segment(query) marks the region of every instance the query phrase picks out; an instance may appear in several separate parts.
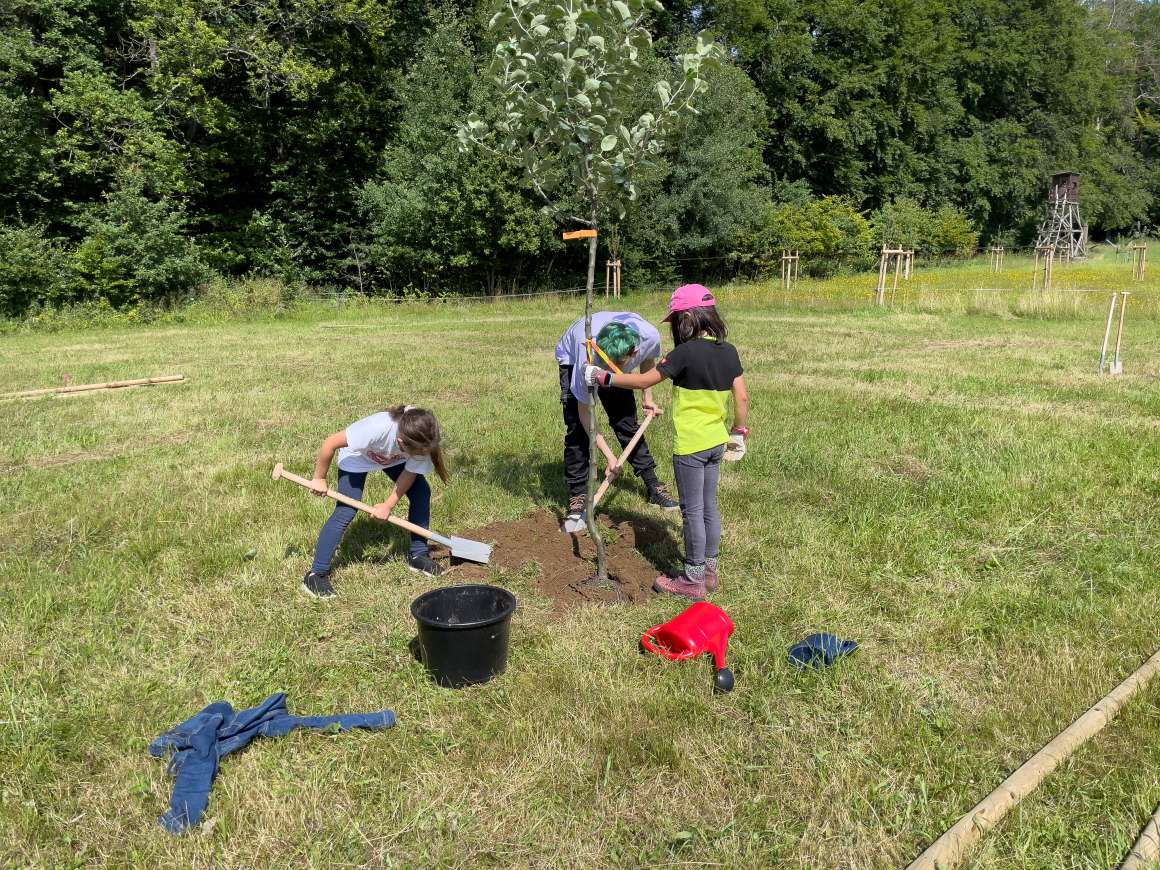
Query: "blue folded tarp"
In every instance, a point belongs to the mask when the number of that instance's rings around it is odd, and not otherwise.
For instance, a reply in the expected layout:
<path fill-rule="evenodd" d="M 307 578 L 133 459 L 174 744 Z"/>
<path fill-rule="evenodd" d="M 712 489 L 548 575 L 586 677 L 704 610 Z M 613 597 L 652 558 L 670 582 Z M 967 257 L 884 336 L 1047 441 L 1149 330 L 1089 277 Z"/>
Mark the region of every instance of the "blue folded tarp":
<path fill-rule="evenodd" d="M 228 702 L 220 701 L 209 705 L 199 713 L 155 739 L 148 749 L 154 757 L 171 757 L 166 772 L 177 775 L 169 810 L 158 822 L 169 832 L 177 834 L 197 823 L 206 808 L 210 789 L 221 758 L 259 736 L 280 737 L 299 727 L 315 729 L 389 728 L 395 724 L 394 714 L 389 710 L 376 713 L 312 717 L 288 716 L 284 692 L 269 696 L 259 707 L 236 712 Z"/>
<path fill-rule="evenodd" d="M 814 633 L 788 649 L 788 660 L 800 670 L 808 666 L 820 670 L 830 666 L 840 657 L 858 649 L 858 643 L 853 641 L 843 641 L 828 633 Z"/>

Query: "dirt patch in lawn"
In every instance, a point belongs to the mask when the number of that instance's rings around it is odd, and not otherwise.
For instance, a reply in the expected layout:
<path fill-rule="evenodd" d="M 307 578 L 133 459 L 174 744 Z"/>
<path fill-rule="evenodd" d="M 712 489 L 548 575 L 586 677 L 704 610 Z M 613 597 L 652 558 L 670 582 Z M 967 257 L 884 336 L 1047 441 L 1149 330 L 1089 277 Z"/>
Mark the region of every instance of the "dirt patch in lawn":
<path fill-rule="evenodd" d="M 614 581 L 610 586 L 590 586 L 583 582 L 596 574 L 596 547 L 585 532 L 571 534 L 559 532 L 560 518 L 542 511 L 522 520 L 495 523 L 459 533 L 461 537 L 493 544 L 491 564 L 504 572 L 520 572 L 527 576 L 529 584 L 553 601 L 557 614 L 584 602 L 642 604 L 656 596 L 652 585 L 659 572 L 635 549 L 662 541 L 669 533 L 662 525 L 646 518 L 598 515 L 606 550 L 610 579 Z M 487 567 L 453 560 L 461 577 L 483 581 L 489 576 Z"/>

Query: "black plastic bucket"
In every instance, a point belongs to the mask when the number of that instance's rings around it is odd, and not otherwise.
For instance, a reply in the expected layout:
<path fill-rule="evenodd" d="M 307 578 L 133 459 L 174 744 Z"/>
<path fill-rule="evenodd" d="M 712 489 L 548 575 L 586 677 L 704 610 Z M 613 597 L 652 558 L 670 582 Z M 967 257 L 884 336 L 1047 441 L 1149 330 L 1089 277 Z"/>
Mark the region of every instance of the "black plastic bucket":
<path fill-rule="evenodd" d="M 418 640 L 421 660 L 436 682 L 445 687 L 458 688 L 471 684 L 484 683 L 505 672 L 509 647 L 511 617 L 517 603 L 514 595 L 505 589 L 488 585 L 462 585 L 436 589 L 417 598 L 411 605 L 411 611 L 418 624 Z"/>

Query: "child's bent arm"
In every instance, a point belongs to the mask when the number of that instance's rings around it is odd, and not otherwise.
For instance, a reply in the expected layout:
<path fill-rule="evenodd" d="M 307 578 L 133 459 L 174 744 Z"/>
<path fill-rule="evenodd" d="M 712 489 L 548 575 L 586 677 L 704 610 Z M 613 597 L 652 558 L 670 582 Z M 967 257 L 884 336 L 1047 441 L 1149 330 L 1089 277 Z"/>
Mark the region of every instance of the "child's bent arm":
<path fill-rule="evenodd" d="M 416 473 L 404 469 L 400 475 L 392 491 L 385 501 L 375 506 L 371 513 L 372 518 L 385 522 L 402 496 L 406 494 L 417 477 Z"/>
<path fill-rule="evenodd" d="M 606 458 L 610 467 L 615 464 L 617 457 L 612 452 L 600 431 L 598 419 L 596 422 L 596 435 L 597 445 Z M 588 404 L 577 400 L 578 413 L 587 433 L 589 420 L 588 413 Z"/>
<path fill-rule="evenodd" d="M 743 376 L 739 376 L 733 381 L 732 392 L 734 404 L 734 415 L 733 426 L 742 429 L 746 426 L 749 403 L 746 387 L 744 381 Z"/>
<path fill-rule="evenodd" d="M 663 414 L 663 409 L 656 405 L 653 399 L 652 391 L 652 387 L 645 387 L 642 392 L 642 407 L 646 413 L 651 411 L 655 415 Z M 640 374 L 644 375 L 655 370 L 655 366 L 656 362 L 655 358 L 649 358 L 642 360 L 640 366 Z"/>
<path fill-rule="evenodd" d="M 328 437 L 320 447 L 316 463 L 313 479 L 311 483 L 311 491 L 316 495 L 325 496 L 327 491 L 327 476 L 331 462 L 336 451 L 341 448 L 347 446 L 346 430 L 342 430 Z"/>
<path fill-rule="evenodd" d="M 644 390 L 649 389 L 666 379 L 659 369 L 654 368 L 649 371 L 643 371 L 637 374 L 620 374 L 612 373 L 611 378 L 611 386 L 635 390 Z"/>

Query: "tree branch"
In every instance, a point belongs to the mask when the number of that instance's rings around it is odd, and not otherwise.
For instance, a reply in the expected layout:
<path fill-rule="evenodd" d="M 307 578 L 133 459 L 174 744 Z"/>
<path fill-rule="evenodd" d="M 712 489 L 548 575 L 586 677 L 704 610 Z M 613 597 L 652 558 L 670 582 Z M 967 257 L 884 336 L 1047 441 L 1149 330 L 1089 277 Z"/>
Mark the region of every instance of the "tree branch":
<path fill-rule="evenodd" d="M 583 219 L 562 210 L 555 205 L 549 198 L 529 169 L 525 166 L 525 173 L 546 204 L 558 214 L 571 220 L 586 226 L 595 226 L 594 222 Z"/>

